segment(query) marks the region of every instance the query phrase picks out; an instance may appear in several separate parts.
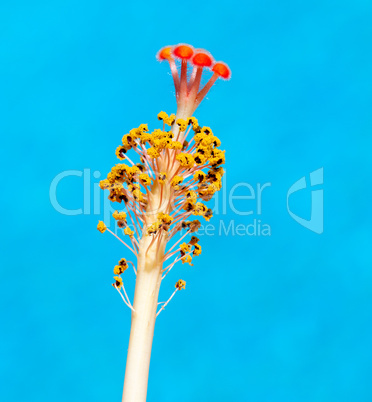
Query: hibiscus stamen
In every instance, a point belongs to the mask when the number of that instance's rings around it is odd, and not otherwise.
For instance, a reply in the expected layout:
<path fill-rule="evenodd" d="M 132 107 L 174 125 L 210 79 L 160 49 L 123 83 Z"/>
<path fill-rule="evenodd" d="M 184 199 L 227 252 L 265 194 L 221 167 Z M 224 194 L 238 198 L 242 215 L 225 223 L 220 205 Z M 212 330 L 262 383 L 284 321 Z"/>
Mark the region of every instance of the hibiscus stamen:
<path fill-rule="evenodd" d="M 137 256 L 136 264 L 122 258 L 114 268 L 114 286 L 132 312 L 131 336 L 128 351 L 123 400 L 146 401 L 147 377 L 152 339 L 156 318 L 178 291 L 185 288 L 185 281 L 179 280 L 173 293 L 157 312 L 159 290 L 162 282 L 178 261 L 193 266 L 193 259 L 201 254 L 202 250 L 197 237 L 192 235 L 199 230 L 201 223 L 197 218 L 201 217 L 208 221 L 212 218 L 213 212 L 206 204 L 222 186 L 223 167 L 226 152 L 220 149 L 221 142 L 208 126 L 202 126 L 193 115 L 196 109 L 218 78 L 229 79 L 231 74 L 227 65 L 221 62 L 215 63 L 211 54 L 204 49 L 195 49 L 186 43 L 162 48 L 157 55 L 159 61 L 168 61 L 174 82 L 177 105 L 177 114 L 168 114 L 162 111 L 157 116 L 161 126 L 150 131 L 147 124 L 142 124 L 125 134 L 115 152 L 120 162 L 112 167 L 106 178 L 100 182 L 101 189 L 108 191 L 109 201 L 125 206 L 125 211 L 115 211 L 112 215 L 118 227 L 131 246 L 100 221 L 97 228 L 101 233 L 108 231 Z M 137 275 L 133 306 L 124 287 L 122 276 L 128 267 L 129 262 Z M 213 75 L 201 89 L 204 73 L 209 74 L 211 69 Z M 164 263 L 172 258 L 172 262 L 163 268 Z M 187 72 L 193 68 L 189 79 Z M 132 149 L 134 154 L 127 157 Z M 186 239 L 191 234 L 191 239 Z"/>

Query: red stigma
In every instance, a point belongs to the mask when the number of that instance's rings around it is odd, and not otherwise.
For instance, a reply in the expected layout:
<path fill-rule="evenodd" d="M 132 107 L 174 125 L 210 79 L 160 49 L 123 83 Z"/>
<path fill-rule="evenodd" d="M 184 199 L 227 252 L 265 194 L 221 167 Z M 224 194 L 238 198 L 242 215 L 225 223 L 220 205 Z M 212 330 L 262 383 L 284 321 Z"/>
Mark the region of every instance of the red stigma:
<path fill-rule="evenodd" d="M 160 49 L 157 55 L 157 58 L 159 61 L 168 60 L 171 58 L 171 52 L 172 48 L 169 46 L 165 47 L 162 47 L 164 48 Z"/>
<path fill-rule="evenodd" d="M 191 58 L 194 52 L 193 48 L 190 46 L 185 44 L 181 44 L 176 46 L 175 46 L 173 50 L 173 54 L 177 57 L 181 59 L 185 59 L 186 60 Z"/>
<path fill-rule="evenodd" d="M 226 63 L 220 62 L 216 62 L 218 63 L 215 63 L 212 69 L 213 72 L 217 74 L 222 78 L 227 80 L 230 79 L 231 75 L 231 71 Z"/>
<path fill-rule="evenodd" d="M 211 55 L 207 52 L 204 50 L 200 51 L 197 51 L 194 55 L 192 59 L 192 64 L 196 66 L 203 67 L 211 67 L 213 63 L 213 59 Z"/>

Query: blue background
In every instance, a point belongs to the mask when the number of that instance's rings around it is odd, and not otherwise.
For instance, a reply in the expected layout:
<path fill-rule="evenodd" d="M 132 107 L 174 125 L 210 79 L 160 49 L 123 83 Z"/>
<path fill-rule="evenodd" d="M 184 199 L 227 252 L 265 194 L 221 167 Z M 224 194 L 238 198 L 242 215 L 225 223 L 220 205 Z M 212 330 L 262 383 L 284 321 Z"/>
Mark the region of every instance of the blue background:
<path fill-rule="evenodd" d="M 161 46 L 183 42 L 208 49 L 217 59 L 227 61 L 233 72 L 232 81 L 218 82 L 195 115 L 203 124 L 211 126 L 226 150 L 227 191 L 239 182 L 272 184 L 263 192 L 262 214 L 258 216 L 254 200 L 236 201 L 237 207 L 255 212 L 247 216 L 235 215 L 230 206 L 210 221 L 218 226 L 220 220 L 248 225 L 256 218 L 271 226 L 271 236 L 203 236 L 203 253 L 193 267 L 177 266 L 161 287 L 161 300 L 168 298 L 178 277 L 187 280 L 187 290 L 179 293 L 157 322 L 151 362 L 148 401 L 158 401 L 363 402 L 372 400 L 371 374 L 372 370 L 371 180 L 372 3 L 368 1 L 274 1 L 186 2 L 14 1 L 0 5 L 0 116 L 2 180 L 1 214 L 0 355 L 0 399 L 5 402 L 86 401 L 120 401 L 131 316 L 111 285 L 113 264 L 127 253 L 113 237 L 96 231 L 97 220 L 102 218 L 102 205 L 97 215 L 92 212 L 69 217 L 59 213 L 50 204 L 49 187 L 55 175 L 66 170 L 92 169 L 105 175 L 116 161 L 114 152 L 124 133 L 144 122 L 156 129 L 158 111 L 175 112 L 173 88 L 167 64 L 158 64 L 154 56 Z M 297 224 L 286 212 L 286 192 L 295 181 L 324 166 L 324 234 L 318 235 Z M 60 182 L 56 196 L 65 209 L 83 208 L 83 177 L 69 177 Z M 291 209 L 309 220 L 311 195 L 309 188 L 292 196 Z M 133 295 L 133 275 L 128 275 L 128 292 Z M 91 176 L 91 189 L 100 180 Z"/>

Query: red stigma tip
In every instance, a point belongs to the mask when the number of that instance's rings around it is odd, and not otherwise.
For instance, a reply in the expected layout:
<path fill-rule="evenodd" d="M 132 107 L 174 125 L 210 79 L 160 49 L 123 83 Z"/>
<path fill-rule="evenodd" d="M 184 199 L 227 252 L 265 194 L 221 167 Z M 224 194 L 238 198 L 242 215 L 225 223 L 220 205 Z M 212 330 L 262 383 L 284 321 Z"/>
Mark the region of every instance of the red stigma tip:
<path fill-rule="evenodd" d="M 171 58 L 171 53 L 172 49 L 171 46 L 166 46 L 168 47 L 162 47 L 164 48 L 160 49 L 157 55 L 157 58 L 159 61 L 168 60 Z"/>
<path fill-rule="evenodd" d="M 215 63 L 212 69 L 213 72 L 217 74 L 222 78 L 227 80 L 230 79 L 231 75 L 231 71 L 227 64 L 222 62 L 219 62 Z"/>
<path fill-rule="evenodd" d="M 204 50 L 197 50 L 192 59 L 192 61 L 193 65 L 201 67 L 211 67 L 213 63 L 213 58 L 209 53 Z"/>
<path fill-rule="evenodd" d="M 174 56 L 175 56 L 181 59 L 186 59 L 186 60 L 191 58 L 194 52 L 193 48 L 190 46 L 185 44 L 181 44 L 174 47 L 173 52 Z"/>

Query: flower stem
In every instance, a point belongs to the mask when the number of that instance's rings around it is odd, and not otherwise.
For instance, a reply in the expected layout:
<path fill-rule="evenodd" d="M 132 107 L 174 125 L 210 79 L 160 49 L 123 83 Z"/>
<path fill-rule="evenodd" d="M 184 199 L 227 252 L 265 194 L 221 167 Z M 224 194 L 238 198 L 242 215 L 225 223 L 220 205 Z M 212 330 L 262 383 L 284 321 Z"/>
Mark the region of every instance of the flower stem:
<path fill-rule="evenodd" d="M 151 353 L 153 338 L 162 272 L 162 261 L 164 257 L 165 248 L 167 239 L 163 237 L 153 242 L 152 236 L 146 236 L 144 231 L 140 243 L 138 261 L 136 282 L 131 325 L 130 337 L 127 358 L 123 395 L 122 402 L 145 402 L 147 393 L 148 377 Z"/>
<path fill-rule="evenodd" d="M 138 271 L 135 294 L 132 317 L 130 337 L 127 359 L 123 396 L 122 402 L 146 402 L 148 378 L 149 369 L 156 314 L 156 309 L 161 278 L 159 269 L 148 271 Z"/>

